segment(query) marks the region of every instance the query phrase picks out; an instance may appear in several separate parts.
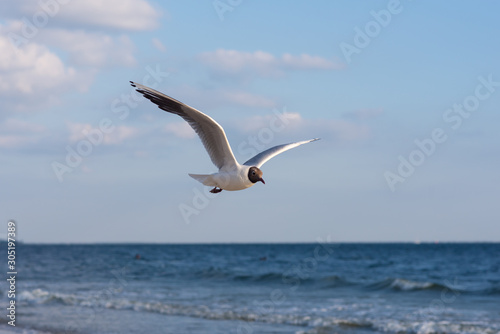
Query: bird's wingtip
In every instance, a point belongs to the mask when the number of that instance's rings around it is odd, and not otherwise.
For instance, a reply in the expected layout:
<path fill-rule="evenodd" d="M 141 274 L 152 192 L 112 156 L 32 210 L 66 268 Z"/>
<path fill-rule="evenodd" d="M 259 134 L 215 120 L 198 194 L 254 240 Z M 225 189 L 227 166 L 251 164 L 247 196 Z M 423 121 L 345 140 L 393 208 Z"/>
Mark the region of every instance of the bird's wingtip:
<path fill-rule="evenodd" d="M 136 87 L 137 87 L 135 82 L 131 81 L 129 81 L 131 85 L 131 86 Z"/>

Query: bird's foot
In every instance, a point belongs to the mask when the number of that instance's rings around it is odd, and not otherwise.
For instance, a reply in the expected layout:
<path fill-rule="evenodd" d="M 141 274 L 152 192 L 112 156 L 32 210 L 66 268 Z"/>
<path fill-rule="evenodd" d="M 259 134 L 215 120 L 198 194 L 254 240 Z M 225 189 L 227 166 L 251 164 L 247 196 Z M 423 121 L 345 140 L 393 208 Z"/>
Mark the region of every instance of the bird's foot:
<path fill-rule="evenodd" d="M 211 190 L 210 191 L 210 192 L 216 194 L 214 193 L 218 193 L 222 191 L 224 189 L 222 189 L 215 187 Z"/>

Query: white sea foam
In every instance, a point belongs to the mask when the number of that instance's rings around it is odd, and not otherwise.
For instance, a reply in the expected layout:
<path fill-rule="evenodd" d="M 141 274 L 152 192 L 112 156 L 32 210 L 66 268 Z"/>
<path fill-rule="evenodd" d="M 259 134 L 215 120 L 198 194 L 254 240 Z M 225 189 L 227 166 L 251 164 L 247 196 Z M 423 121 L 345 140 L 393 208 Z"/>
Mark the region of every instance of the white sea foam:
<path fill-rule="evenodd" d="M 426 282 L 420 282 L 404 279 L 398 278 L 393 280 L 390 286 L 391 288 L 398 289 L 406 291 L 417 290 L 429 289 L 435 286 L 435 284 L 434 283 Z"/>
<path fill-rule="evenodd" d="M 50 333 L 45 331 L 41 331 L 30 329 L 15 327 L 13 327 L 9 325 L 4 324 L 0 324 L 0 334 L 52 334 Z"/>
<path fill-rule="evenodd" d="M 475 322 L 460 322 L 438 321 L 412 321 L 390 320 L 374 324 L 374 328 L 383 332 L 411 333 L 422 334 L 434 334 L 443 333 L 458 334 L 462 333 L 475 334 L 498 334 L 500 329 L 500 328 L 493 328 L 479 321 Z"/>
<path fill-rule="evenodd" d="M 457 321 L 458 322 L 440 321 L 418 321 L 418 316 L 402 319 L 374 318 L 365 313 L 361 313 L 356 316 L 333 316 L 328 312 L 304 314 L 304 310 L 289 308 L 288 313 L 258 312 L 254 309 L 242 308 L 236 308 L 230 309 L 216 305 L 179 304 L 154 301 L 131 300 L 124 298 L 101 298 L 91 295 L 55 293 L 40 289 L 29 291 L 23 291 L 19 296 L 19 302 L 42 304 L 47 303 L 61 303 L 67 305 L 96 308 L 102 308 L 118 310 L 133 310 L 139 312 L 150 312 L 168 315 L 176 315 L 215 320 L 236 320 L 248 322 L 261 322 L 275 324 L 284 324 L 312 328 L 296 332 L 312 334 L 330 332 L 336 332 L 335 328 L 343 327 L 364 328 L 390 333 L 412 333 L 423 334 L 446 333 L 495 334 L 500 333 L 500 325 L 494 325 L 490 323 Z M 415 282 L 397 282 L 406 288 L 415 288 Z M 417 283 L 418 287 L 422 289 L 422 283 Z"/>

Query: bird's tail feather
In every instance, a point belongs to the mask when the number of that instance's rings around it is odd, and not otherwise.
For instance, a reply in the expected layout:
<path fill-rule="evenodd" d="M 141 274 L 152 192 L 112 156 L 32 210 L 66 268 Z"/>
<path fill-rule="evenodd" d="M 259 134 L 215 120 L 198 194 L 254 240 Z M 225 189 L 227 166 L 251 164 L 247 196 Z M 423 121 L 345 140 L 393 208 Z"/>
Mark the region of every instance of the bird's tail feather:
<path fill-rule="evenodd" d="M 198 181 L 207 186 L 213 186 L 215 187 L 216 185 L 212 177 L 212 175 L 208 174 L 187 174 L 191 177 Z"/>

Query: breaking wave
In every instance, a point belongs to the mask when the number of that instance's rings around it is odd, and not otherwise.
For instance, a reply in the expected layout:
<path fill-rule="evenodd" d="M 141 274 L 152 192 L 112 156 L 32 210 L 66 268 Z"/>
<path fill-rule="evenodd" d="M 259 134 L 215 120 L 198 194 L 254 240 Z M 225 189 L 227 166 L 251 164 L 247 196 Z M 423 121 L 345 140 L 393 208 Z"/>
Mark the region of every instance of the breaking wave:
<path fill-rule="evenodd" d="M 416 281 L 400 278 L 389 278 L 382 281 L 374 283 L 369 285 L 368 288 L 375 290 L 383 290 L 406 291 L 436 290 L 451 289 L 445 285 L 440 284 L 431 282 L 422 282 Z"/>
<path fill-rule="evenodd" d="M 184 316 L 214 320 L 235 320 L 242 321 L 243 326 L 250 326 L 254 322 L 290 325 L 309 328 L 295 332 L 304 334 L 337 333 L 339 328 L 350 329 L 360 329 L 372 331 L 406 333 L 432 334 L 437 333 L 464 333 L 479 334 L 496 333 L 500 328 L 494 328 L 490 325 L 479 322 L 464 322 L 454 323 L 446 321 L 419 321 L 408 319 L 399 320 L 374 318 L 362 315 L 354 316 L 337 317 L 325 314 L 319 315 L 313 315 L 290 313 L 260 312 L 256 309 L 236 309 L 230 305 L 222 306 L 196 305 L 192 304 L 188 305 L 155 301 L 142 301 L 123 298 L 102 298 L 95 296 L 49 292 L 41 289 L 37 289 L 30 291 L 25 291 L 20 294 L 18 300 L 25 303 L 50 304 L 62 304 L 68 306 L 75 306 L 95 308 L 102 308 L 116 310 L 133 310 L 139 312 L 147 312 L 168 315 Z M 413 289 L 425 289 L 431 286 L 424 283 L 402 281 L 397 279 L 392 281 L 398 288 Z"/>

